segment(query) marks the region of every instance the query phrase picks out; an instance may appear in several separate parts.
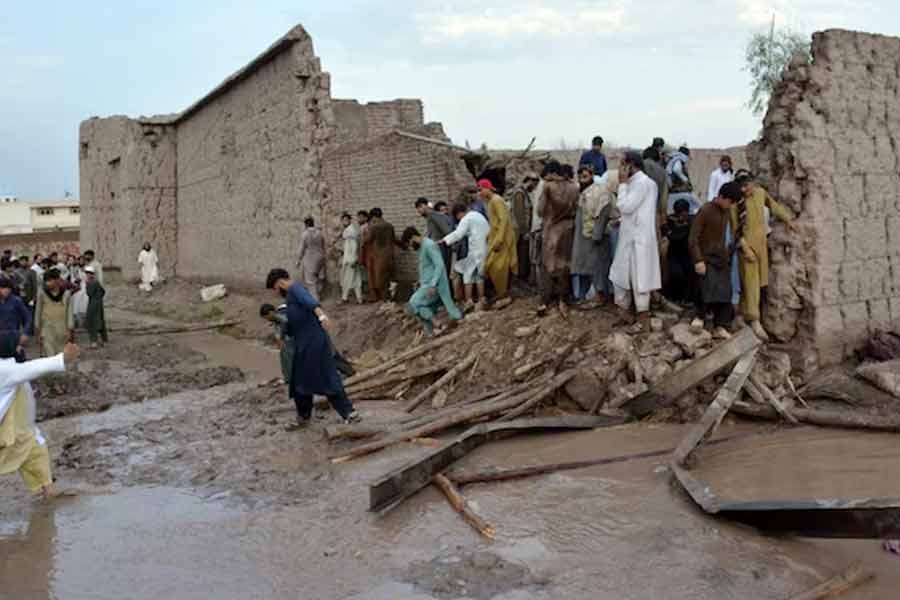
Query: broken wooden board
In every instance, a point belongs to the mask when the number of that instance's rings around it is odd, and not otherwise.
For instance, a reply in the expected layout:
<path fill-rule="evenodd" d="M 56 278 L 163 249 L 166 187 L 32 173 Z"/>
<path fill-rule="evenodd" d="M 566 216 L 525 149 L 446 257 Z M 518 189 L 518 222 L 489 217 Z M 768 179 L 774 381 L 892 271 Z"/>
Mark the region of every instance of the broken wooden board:
<path fill-rule="evenodd" d="M 742 389 L 755 363 L 758 350 L 758 346 L 740 358 L 727 379 L 705 412 L 700 422 L 692 426 L 685 437 L 677 447 L 673 457 L 677 464 L 684 465 L 693 451 L 699 446 L 703 439 L 715 431 L 733 404 L 739 398 Z"/>
<path fill-rule="evenodd" d="M 761 341 L 755 336 L 750 328 L 744 328 L 740 333 L 716 346 L 706 354 L 694 360 L 689 364 L 668 376 L 648 390 L 623 404 L 622 408 L 637 417 L 642 418 L 658 410 L 672 405 L 682 394 L 711 376 L 735 363 L 743 355 L 761 345 Z"/>
<path fill-rule="evenodd" d="M 602 416 L 570 416 L 562 417 L 523 419 L 514 421 L 485 423 L 474 426 L 450 441 L 421 457 L 415 458 L 378 479 L 370 483 L 370 511 L 385 511 L 420 490 L 431 482 L 434 475 L 444 470 L 451 464 L 485 442 L 520 433 L 553 430 L 586 429 L 619 425 L 627 421 L 626 418 Z"/>
<path fill-rule="evenodd" d="M 859 432 L 801 427 L 754 439 L 738 439 L 695 450 L 697 466 L 688 470 L 673 462 L 671 466 L 681 485 L 704 511 L 746 523 L 767 531 L 817 537 L 885 539 L 900 537 L 900 479 L 890 476 L 900 461 L 900 446 L 896 434 Z"/>

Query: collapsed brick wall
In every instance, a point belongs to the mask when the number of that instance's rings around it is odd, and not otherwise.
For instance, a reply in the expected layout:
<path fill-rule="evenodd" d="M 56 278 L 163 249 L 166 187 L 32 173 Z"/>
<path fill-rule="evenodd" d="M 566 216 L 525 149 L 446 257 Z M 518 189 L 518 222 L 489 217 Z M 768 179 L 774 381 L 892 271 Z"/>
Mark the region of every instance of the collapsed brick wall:
<path fill-rule="evenodd" d="M 176 147 L 174 126 L 133 120 L 124 117 L 113 117 L 105 119 L 90 119 L 82 123 L 79 132 L 80 146 L 81 248 L 94 250 L 104 263 L 121 269 L 126 278 L 138 277 L 137 256 L 144 242 L 149 241 L 156 248 L 160 258 L 160 268 L 163 276 L 170 276 L 175 273 L 177 224 L 176 213 Z"/>
<path fill-rule="evenodd" d="M 361 103 L 356 100 L 334 99 L 332 103 L 338 143 L 343 144 L 353 140 L 369 139 L 382 136 L 395 129 L 408 130 L 417 130 L 422 128 L 424 123 L 424 109 L 421 101 L 416 99 L 399 99 L 391 101 Z"/>
<path fill-rule="evenodd" d="M 323 72 L 308 35 L 301 28 L 291 32 L 290 47 L 240 77 L 240 81 L 182 116 L 177 125 L 178 155 L 178 275 L 187 278 L 233 282 L 258 281 L 274 265 L 290 267 L 295 263 L 298 239 L 306 216 L 323 217 L 325 208 L 319 180 L 322 154 L 332 135 L 328 74 Z"/>
<path fill-rule="evenodd" d="M 70 255 L 77 255 L 81 253 L 81 247 L 79 241 L 79 231 L 52 231 L 16 234 L 0 235 L 0 246 L 4 249 L 12 249 L 14 257 L 23 256 L 33 257 L 36 253 L 46 256 L 55 251 L 61 256 Z"/>
<path fill-rule="evenodd" d="M 334 240 L 329 253 L 334 266 L 339 252 L 340 226 L 339 217 L 342 212 L 353 213 L 378 207 L 383 210 L 385 219 L 393 224 L 397 235 L 406 227 L 412 225 L 424 231 L 424 221 L 414 210 L 414 202 L 418 196 L 424 196 L 435 202 L 442 200 L 453 203 L 464 186 L 473 184 L 474 180 L 457 151 L 446 144 L 429 142 L 391 133 L 361 144 L 350 144 L 334 148 L 325 155 L 323 174 L 326 181 L 332 217 L 328 224 L 330 239 Z M 397 278 L 405 281 L 414 280 L 416 275 L 415 255 L 411 252 L 398 252 Z"/>
<path fill-rule="evenodd" d="M 751 163 L 763 178 L 767 188 L 799 216 L 802 234 L 788 235 L 778 227 L 770 240 L 771 267 L 768 309 L 763 317 L 766 327 L 781 340 L 791 340 L 802 362 L 794 365 L 806 370 L 835 363 L 850 355 L 872 330 L 900 323 L 900 203 L 900 174 L 898 168 L 900 137 L 900 39 L 842 30 L 830 30 L 813 35 L 812 62 L 798 61 L 791 65 L 774 93 L 765 120 L 762 138 L 748 149 Z"/>

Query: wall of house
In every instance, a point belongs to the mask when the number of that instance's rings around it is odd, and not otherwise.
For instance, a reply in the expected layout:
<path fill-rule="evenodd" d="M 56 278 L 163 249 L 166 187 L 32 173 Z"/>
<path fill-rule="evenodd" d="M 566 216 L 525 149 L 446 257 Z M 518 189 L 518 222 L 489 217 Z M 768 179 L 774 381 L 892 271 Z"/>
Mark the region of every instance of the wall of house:
<path fill-rule="evenodd" d="M 54 205 L 45 205 L 31 206 L 30 211 L 31 226 L 34 231 L 61 229 L 78 229 L 80 222 L 80 207 L 77 203 L 67 204 L 62 203 Z"/>
<path fill-rule="evenodd" d="M 802 233 L 790 236 L 778 227 L 770 240 L 772 262 L 766 327 L 780 339 L 793 341 L 802 368 L 833 364 L 850 355 L 874 329 L 900 325 L 900 161 L 900 39 L 843 30 L 830 30 L 814 34 L 811 65 L 799 60 L 789 68 L 771 100 L 761 140 L 749 148 L 750 159 L 769 189 L 799 217 Z"/>
<path fill-rule="evenodd" d="M 124 276 L 131 278 L 138 276 L 137 256 L 144 242 L 149 241 L 157 248 L 162 275 L 169 276 L 175 272 L 177 223 L 176 210 L 176 146 L 174 125 L 148 122 L 118 116 L 101 119 L 91 118 L 80 125 L 80 226 L 82 247 L 94 250 L 103 262 L 113 268 L 121 268 Z"/>

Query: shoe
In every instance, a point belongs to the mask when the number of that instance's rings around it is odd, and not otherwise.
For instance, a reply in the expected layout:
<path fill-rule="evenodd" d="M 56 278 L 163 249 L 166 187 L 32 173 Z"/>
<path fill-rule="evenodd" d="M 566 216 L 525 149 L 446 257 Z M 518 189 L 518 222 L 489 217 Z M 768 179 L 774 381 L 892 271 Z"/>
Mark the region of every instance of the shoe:
<path fill-rule="evenodd" d="M 691 331 L 695 333 L 701 332 L 704 328 L 704 322 L 701 318 L 697 317 L 692 320 L 690 326 Z"/>
<path fill-rule="evenodd" d="M 714 339 L 725 340 L 729 339 L 733 336 L 725 328 L 720 326 L 715 328 L 712 334 Z"/>
<path fill-rule="evenodd" d="M 759 320 L 755 320 L 751 322 L 751 328 L 756 336 L 762 341 L 765 342 L 769 342 L 769 336 L 761 324 Z"/>
<path fill-rule="evenodd" d="M 351 424 L 360 422 L 362 419 L 360 414 L 355 410 L 350 412 L 345 420 L 345 424 Z"/>
<path fill-rule="evenodd" d="M 297 431 L 302 430 L 307 428 L 310 422 L 310 419 L 297 418 L 299 419 L 296 422 L 285 426 L 285 431 Z"/>

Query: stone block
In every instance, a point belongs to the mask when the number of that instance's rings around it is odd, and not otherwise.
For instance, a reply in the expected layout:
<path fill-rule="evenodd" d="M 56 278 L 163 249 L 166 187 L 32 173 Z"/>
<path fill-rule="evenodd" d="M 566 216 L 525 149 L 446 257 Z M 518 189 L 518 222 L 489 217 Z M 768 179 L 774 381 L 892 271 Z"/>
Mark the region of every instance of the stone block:
<path fill-rule="evenodd" d="M 856 260 L 874 257 L 879 257 L 888 255 L 887 244 L 887 233 L 884 216 L 876 218 L 846 219 L 845 224 L 845 255 L 847 260 Z"/>

